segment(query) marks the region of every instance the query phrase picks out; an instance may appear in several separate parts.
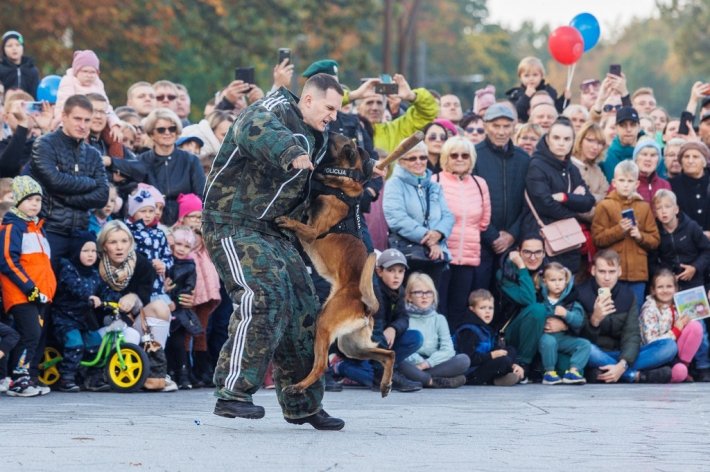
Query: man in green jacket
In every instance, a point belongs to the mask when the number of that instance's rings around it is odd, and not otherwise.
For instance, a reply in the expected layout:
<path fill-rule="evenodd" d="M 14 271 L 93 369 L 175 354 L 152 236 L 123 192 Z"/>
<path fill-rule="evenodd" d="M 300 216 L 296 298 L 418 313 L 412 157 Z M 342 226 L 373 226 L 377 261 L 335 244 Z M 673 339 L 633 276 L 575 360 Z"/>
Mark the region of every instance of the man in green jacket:
<path fill-rule="evenodd" d="M 326 74 L 317 74 L 306 81 L 300 99 L 282 87 L 248 107 L 231 127 L 213 164 L 204 193 L 203 231 L 205 244 L 235 307 L 228 328 L 229 337 L 220 354 L 214 377 L 217 401 L 214 413 L 225 417 L 260 418 L 264 416 L 264 407 L 253 405 L 252 396 L 261 386 L 269 362 L 273 360 L 277 397 L 287 422 L 297 424 L 310 423 L 315 429 L 338 430 L 344 426 L 344 421 L 329 416 L 321 407 L 324 384 L 318 381 L 301 394 L 286 394 L 284 388 L 305 378 L 312 368 L 316 317 L 319 308 L 314 288 L 303 262 L 295 247 L 293 233 L 281 231 L 273 221 L 284 214 L 299 219 L 308 194 L 311 172 L 324 156 L 327 148 L 327 127 L 341 107 L 343 91 L 335 78 Z"/>
<path fill-rule="evenodd" d="M 343 101 L 343 106 L 354 100 L 357 107 L 357 113 L 372 124 L 374 131 L 373 138 L 375 147 L 390 152 L 403 140 L 422 128 L 430 122 L 437 118 L 439 111 L 439 106 L 431 93 L 424 88 L 412 89 L 402 74 L 395 74 L 392 79 L 398 86 L 398 97 L 412 104 L 403 115 L 389 122 L 384 121 L 384 114 L 386 103 L 385 95 L 375 93 L 375 85 L 379 83 L 379 79 L 370 79 L 366 81 L 357 89 L 346 94 Z"/>

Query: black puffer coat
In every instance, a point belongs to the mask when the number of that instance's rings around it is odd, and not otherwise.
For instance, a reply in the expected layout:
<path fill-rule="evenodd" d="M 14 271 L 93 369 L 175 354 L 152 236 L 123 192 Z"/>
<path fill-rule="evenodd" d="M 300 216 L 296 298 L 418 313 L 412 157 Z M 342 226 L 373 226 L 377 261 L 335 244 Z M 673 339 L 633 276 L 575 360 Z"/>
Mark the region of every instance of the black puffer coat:
<path fill-rule="evenodd" d="M 563 160 L 556 158 L 549 149 L 545 136 L 539 141 L 528 168 L 526 179 L 526 190 L 534 207 L 543 223 L 547 224 L 567 218 L 577 217 L 577 214 L 589 211 L 595 204 L 595 198 L 590 192 L 577 167 L 572 163 L 569 155 Z M 525 201 L 523 208 L 522 223 L 522 235 L 539 235 L 540 228 Z M 564 265 L 574 273 L 579 269 L 581 253 L 578 249 L 550 259 Z M 554 201 L 552 195 L 560 192 L 566 194 L 567 199 L 563 202 Z M 576 188 L 581 185 L 585 188 L 585 195 L 578 195 L 573 193 Z"/>
<path fill-rule="evenodd" d="M 107 175 L 99 152 L 84 142 L 67 136 L 61 128 L 37 139 L 33 147 L 29 173 L 43 188 L 42 209 L 40 216 L 46 219 L 45 227 L 46 231 L 69 236 L 75 232 L 88 229 L 89 210 L 106 206 L 109 192 Z"/>

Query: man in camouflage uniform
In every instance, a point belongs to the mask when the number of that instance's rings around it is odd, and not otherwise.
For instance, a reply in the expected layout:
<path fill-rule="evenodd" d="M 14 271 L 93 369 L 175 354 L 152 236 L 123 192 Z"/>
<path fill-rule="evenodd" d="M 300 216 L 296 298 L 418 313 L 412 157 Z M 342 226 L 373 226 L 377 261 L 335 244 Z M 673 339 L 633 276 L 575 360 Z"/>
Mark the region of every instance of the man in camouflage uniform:
<path fill-rule="evenodd" d="M 323 382 L 317 382 L 301 394 L 286 394 L 282 389 L 305 378 L 312 368 L 316 317 L 319 307 L 312 283 L 302 260 L 294 246 L 295 238 L 290 232 L 281 231 L 274 222 L 277 217 L 287 215 L 298 217 L 308 194 L 311 172 L 327 151 L 327 124 L 334 120 L 341 105 L 343 90 L 334 78 L 326 74 L 316 74 L 305 83 L 300 100 L 283 87 L 248 107 L 231 127 L 210 172 L 204 196 L 203 231 L 205 244 L 217 268 L 235 307 L 229 326 L 229 338 L 222 349 L 215 373 L 217 403 L 213 413 L 224 417 L 260 418 L 264 416 L 264 407 L 253 405 L 252 396 L 261 386 L 268 363 L 273 360 L 277 397 L 287 422 L 299 424 L 309 423 L 317 429 L 340 430 L 344 425 L 344 421 L 329 416 L 322 408 Z"/>

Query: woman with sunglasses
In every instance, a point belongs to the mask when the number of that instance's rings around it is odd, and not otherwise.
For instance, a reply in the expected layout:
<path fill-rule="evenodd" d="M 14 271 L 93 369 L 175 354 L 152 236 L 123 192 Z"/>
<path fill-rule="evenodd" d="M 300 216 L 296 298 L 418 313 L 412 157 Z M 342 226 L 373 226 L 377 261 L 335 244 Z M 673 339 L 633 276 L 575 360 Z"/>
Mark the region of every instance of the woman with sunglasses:
<path fill-rule="evenodd" d="M 408 256 L 407 260 L 410 270 L 424 272 L 434 280 L 437 290 L 441 292 L 443 274 L 450 256 L 446 241 L 451 232 L 455 220 L 447 205 L 440 185 L 432 180 L 432 171 L 427 169 L 428 157 L 427 146 L 420 142 L 399 159 L 391 178 L 386 182 L 383 199 L 383 212 L 391 235 L 394 234 L 411 243 L 424 246 L 428 259 L 424 260 L 415 260 Z M 440 306 L 446 308 L 447 302 L 443 299 Z"/>
<path fill-rule="evenodd" d="M 143 171 L 143 178 L 139 180 L 155 187 L 165 196 L 165 207 L 161 220 L 164 225 L 171 226 L 176 222 L 178 217 L 178 208 L 177 199 L 180 194 L 202 194 L 205 184 L 205 174 L 197 156 L 177 148 L 175 144 L 182 130 L 181 121 L 175 112 L 166 108 L 157 108 L 150 113 L 144 121 L 144 131 L 153 141 L 153 148 L 137 156 L 137 162 L 115 160 L 114 165 L 123 175 L 134 175 L 137 166 Z"/>
<path fill-rule="evenodd" d="M 483 178 L 471 175 L 476 159 L 476 152 L 472 142 L 462 137 L 454 136 L 447 141 L 442 148 L 441 159 L 442 171 L 433 178 L 441 185 L 446 203 L 456 219 L 447 242 L 451 254 L 450 269 L 447 283 L 441 292 L 448 305 L 444 307 L 451 330 L 455 331 L 467 317 L 469 293 L 476 289 L 489 287 L 490 274 L 476 272 L 481 263 L 481 232 L 486 230 L 490 222 L 491 206 L 488 186 Z"/>
<path fill-rule="evenodd" d="M 428 158 L 427 168 L 432 171 L 433 174 L 436 174 L 442 170 L 439 162 L 441 151 L 443 145 L 449 137 L 449 131 L 441 124 L 431 122 L 422 129 L 425 136 L 424 140 L 426 145 Z"/>
<path fill-rule="evenodd" d="M 463 136 L 475 145 L 484 140 L 486 136 L 482 116 L 474 113 L 470 113 L 465 115 L 459 124 L 463 130 Z"/>

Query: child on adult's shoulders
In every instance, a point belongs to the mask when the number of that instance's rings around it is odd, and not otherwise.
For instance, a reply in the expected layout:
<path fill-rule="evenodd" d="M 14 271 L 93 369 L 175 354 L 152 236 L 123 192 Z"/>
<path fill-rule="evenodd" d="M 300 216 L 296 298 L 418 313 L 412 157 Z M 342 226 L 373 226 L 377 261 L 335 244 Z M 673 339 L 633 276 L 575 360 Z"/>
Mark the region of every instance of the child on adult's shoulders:
<path fill-rule="evenodd" d="M 457 352 L 467 355 L 471 361 L 471 367 L 466 374 L 467 384 L 472 385 L 483 385 L 510 386 L 518 383 L 523 380 L 525 374 L 523 368 L 515 363 L 516 352 L 513 347 L 506 347 L 501 344 L 499 338 L 499 333 L 490 326 L 494 316 L 494 297 L 488 290 L 480 289 L 471 292 L 468 301 L 470 311 L 474 316 L 470 317 L 470 321 L 461 325 L 454 334 Z"/>

